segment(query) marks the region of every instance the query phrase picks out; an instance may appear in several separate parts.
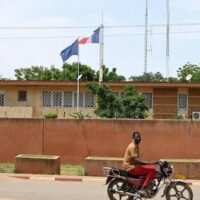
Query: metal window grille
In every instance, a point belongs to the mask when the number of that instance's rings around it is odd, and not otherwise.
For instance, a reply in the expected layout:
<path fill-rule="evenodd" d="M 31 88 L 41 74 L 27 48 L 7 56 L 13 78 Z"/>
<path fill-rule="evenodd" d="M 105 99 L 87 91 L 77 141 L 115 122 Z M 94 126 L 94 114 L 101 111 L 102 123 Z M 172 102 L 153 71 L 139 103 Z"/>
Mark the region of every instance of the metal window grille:
<path fill-rule="evenodd" d="M 85 95 L 85 107 L 94 107 L 94 95 L 90 92 L 86 92 Z"/>
<path fill-rule="evenodd" d="M 27 101 L 27 91 L 18 91 L 18 101 Z"/>
<path fill-rule="evenodd" d="M 0 93 L 0 106 L 4 106 L 4 94 Z"/>
<path fill-rule="evenodd" d="M 188 105 L 188 94 L 184 93 L 179 93 L 179 103 L 178 108 L 181 109 L 187 109 Z"/>
<path fill-rule="evenodd" d="M 72 101 L 73 93 L 71 92 L 64 92 L 64 97 L 63 101 L 64 99 L 63 106 L 66 107 L 72 107 Z"/>
<path fill-rule="evenodd" d="M 42 105 L 45 107 L 51 107 L 51 91 L 43 91 L 42 96 Z"/>
<path fill-rule="evenodd" d="M 61 107 L 62 105 L 62 92 L 56 91 L 57 92 L 53 92 L 53 106 L 57 107 Z"/>
<path fill-rule="evenodd" d="M 84 93 L 83 92 L 79 92 L 79 107 L 83 107 L 84 105 Z M 78 106 L 77 105 L 77 92 L 74 92 L 74 107 Z"/>
<path fill-rule="evenodd" d="M 145 103 L 150 110 L 152 107 L 152 93 L 146 92 L 141 94 L 145 97 Z"/>

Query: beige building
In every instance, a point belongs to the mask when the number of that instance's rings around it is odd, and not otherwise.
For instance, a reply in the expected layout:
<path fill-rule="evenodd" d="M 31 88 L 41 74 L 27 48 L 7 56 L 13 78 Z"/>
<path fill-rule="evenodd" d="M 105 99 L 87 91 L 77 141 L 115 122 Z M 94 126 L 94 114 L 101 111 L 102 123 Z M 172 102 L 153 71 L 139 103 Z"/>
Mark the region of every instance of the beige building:
<path fill-rule="evenodd" d="M 0 81 L 0 118 L 43 118 L 43 115 L 48 112 L 54 112 L 58 113 L 58 118 L 64 119 L 65 118 L 71 118 L 71 114 L 77 111 L 77 82 L 61 81 Z M 177 114 L 181 115 L 185 118 L 194 118 L 200 116 L 200 83 L 143 83 L 125 82 L 115 83 L 110 82 L 106 83 L 102 83 L 107 85 L 120 96 L 124 88 L 127 85 L 135 86 L 139 93 L 143 94 L 146 98 L 146 103 L 150 109 L 149 118 L 160 119 L 173 119 Z M 80 82 L 79 104 L 79 108 L 84 114 L 88 114 L 94 118 L 98 117 L 94 114 L 94 110 L 96 107 L 96 97 L 89 91 L 84 82 Z"/>

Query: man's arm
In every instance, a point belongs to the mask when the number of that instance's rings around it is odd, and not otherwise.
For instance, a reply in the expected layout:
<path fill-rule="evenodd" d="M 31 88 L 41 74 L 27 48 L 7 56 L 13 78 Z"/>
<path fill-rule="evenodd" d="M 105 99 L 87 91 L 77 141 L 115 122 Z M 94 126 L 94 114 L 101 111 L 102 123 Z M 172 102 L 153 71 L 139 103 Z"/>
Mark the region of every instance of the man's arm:
<path fill-rule="evenodd" d="M 139 157 L 134 157 L 133 159 L 135 164 L 137 165 L 138 164 L 144 165 L 151 164 L 158 164 L 159 161 L 155 161 L 149 162 L 140 160 Z"/>

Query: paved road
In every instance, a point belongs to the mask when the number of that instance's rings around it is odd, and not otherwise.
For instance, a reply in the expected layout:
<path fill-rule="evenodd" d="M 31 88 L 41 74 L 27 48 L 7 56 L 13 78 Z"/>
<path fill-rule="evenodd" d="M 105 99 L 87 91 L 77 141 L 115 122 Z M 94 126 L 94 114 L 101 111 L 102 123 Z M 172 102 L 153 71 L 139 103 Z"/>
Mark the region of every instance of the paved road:
<path fill-rule="evenodd" d="M 98 181 L 88 180 L 81 182 L 54 181 L 50 180 L 28 180 L 3 176 L 4 177 L 0 177 L 0 200 L 108 200 L 106 193 L 106 187 L 102 181 Z M 193 191 L 195 196 L 193 200 L 199 200 L 200 194 L 200 186 L 192 186 Z M 161 200 L 160 196 L 159 194 L 155 200 Z"/>

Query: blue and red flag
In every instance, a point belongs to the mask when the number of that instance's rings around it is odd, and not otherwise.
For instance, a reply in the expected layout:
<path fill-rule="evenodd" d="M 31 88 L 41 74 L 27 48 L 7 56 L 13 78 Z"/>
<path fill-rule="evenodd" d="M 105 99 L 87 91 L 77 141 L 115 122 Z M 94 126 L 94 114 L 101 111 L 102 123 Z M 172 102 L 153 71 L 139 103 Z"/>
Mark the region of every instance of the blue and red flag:
<path fill-rule="evenodd" d="M 84 37 L 78 41 L 79 44 L 94 43 L 99 43 L 100 28 L 99 26 L 98 30 L 97 28 L 92 35 L 88 37 Z"/>

